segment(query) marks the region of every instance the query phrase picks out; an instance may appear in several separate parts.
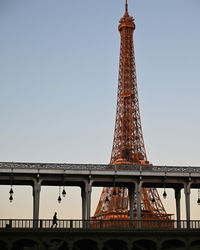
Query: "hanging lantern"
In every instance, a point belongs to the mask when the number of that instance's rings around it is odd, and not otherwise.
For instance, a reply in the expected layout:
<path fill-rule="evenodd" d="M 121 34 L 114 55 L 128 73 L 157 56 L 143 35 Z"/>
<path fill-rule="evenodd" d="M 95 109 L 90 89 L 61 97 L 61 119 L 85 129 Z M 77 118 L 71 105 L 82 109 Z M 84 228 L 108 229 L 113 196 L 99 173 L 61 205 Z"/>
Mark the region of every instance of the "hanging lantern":
<path fill-rule="evenodd" d="M 163 198 L 166 199 L 167 198 L 167 194 L 165 188 L 165 184 L 164 182 L 164 187 Z"/>
<path fill-rule="evenodd" d="M 9 201 L 12 202 L 13 200 L 13 193 L 14 193 L 12 188 L 13 182 L 13 169 L 11 169 L 11 175 L 10 184 L 11 186 L 9 192 L 10 196 L 9 197 Z"/>
<path fill-rule="evenodd" d="M 152 201 L 154 204 L 155 202 L 155 198 L 153 196 Z"/>
<path fill-rule="evenodd" d="M 197 204 L 200 205 L 200 189 L 198 189 L 198 195 Z"/>
<path fill-rule="evenodd" d="M 65 179 L 64 181 L 65 177 L 65 175 L 64 173 L 63 180 L 63 185 L 62 196 L 65 197 L 66 196 L 65 185 Z"/>
<path fill-rule="evenodd" d="M 114 198 L 116 195 L 116 188 L 114 188 L 113 195 Z"/>
<path fill-rule="evenodd" d="M 164 190 L 163 194 L 163 198 L 166 199 L 167 195 L 166 191 Z"/>
<path fill-rule="evenodd" d="M 107 195 L 105 201 L 108 202 L 109 200 Z"/>
<path fill-rule="evenodd" d="M 13 193 L 12 185 L 9 192 L 10 195 L 13 195 L 14 191 Z"/>
<path fill-rule="evenodd" d="M 58 203 L 61 203 L 62 199 L 61 198 L 61 187 L 59 185 L 59 190 Z"/>
<path fill-rule="evenodd" d="M 58 198 L 58 203 L 61 203 L 62 200 L 60 194 Z"/>
<path fill-rule="evenodd" d="M 63 186 L 62 196 L 65 197 L 66 196 L 66 192 L 64 187 Z"/>
<path fill-rule="evenodd" d="M 12 203 L 13 199 L 13 196 L 11 194 L 9 198 L 10 203 Z"/>

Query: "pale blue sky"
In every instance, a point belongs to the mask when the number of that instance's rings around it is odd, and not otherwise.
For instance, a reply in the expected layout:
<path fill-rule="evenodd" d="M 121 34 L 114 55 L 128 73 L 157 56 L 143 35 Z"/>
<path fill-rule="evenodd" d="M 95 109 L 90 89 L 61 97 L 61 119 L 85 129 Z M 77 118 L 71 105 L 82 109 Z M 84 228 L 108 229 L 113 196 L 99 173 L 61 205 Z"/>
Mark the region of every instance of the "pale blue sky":
<path fill-rule="evenodd" d="M 87 163 L 109 163 L 112 145 L 115 117 L 120 39 L 118 28 L 118 22 L 124 11 L 124 0 L 118 0 L 79 0 L 75 1 L 63 0 L 36 0 L 32 1 L 22 0 L 0 0 L 0 96 L 0 161 L 60 162 Z M 200 166 L 200 119 L 199 115 L 200 99 L 200 47 L 200 0 L 129 0 L 129 13 L 135 17 L 136 27 L 134 35 L 139 97 L 143 131 L 148 160 L 154 164 L 181 165 L 187 165 Z M 20 197 L 27 195 L 27 199 L 31 207 L 31 197 L 27 194 L 22 194 L 23 190 L 19 188 L 19 197 L 11 209 L 9 204 L 4 204 L 2 217 L 12 216 L 12 209 L 20 207 Z M 43 217 L 52 215 L 54 209 L 59 209 L 51 204 L 52 211 L 44 213 L 44 206 L 42 211 Z M 3 187 L 2 198 L 7 200 L 7 187 Z M 60 211 L 63 217 L 70 216 Z M 45 198 L 48 197 L 49 190 L 47 188 Z M 57 189 L 53 188 L 51 192 L 57 193 Z M 72 190 L 74 196 L 80 196 Z"/>

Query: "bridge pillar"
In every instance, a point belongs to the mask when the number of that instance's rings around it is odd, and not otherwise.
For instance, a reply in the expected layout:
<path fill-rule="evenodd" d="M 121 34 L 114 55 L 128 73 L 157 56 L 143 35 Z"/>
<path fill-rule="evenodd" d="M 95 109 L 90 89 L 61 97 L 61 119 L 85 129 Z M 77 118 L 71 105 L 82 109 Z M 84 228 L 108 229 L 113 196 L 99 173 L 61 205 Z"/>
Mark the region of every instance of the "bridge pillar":
<path fill-rule="evenodd" d="M 189 229 L 190 225 L 190 183 L 188 183 L 184 185 L 185 198 L 186 206 L 186 214 L 187 226 Z"/>
<path fill-rule="evenodd" d="M 141 225 L 141 195 L 142 183 L 143 182 L 139 181 L 136 186 L 137 194 L 137 214 L 138 226 L 140 229 Z"/>
<path fill-rule="evenodd" d="M 103 250 L 104 246 L 104 243 L 100 241 L 99 243 L 98 241 L 98 250 Z"/>
<path fill-rule="evenodd" d="M 158 240 L 157 240 L 156 245 L 157 249 L 156 247 L 157 250 L 162 250 L 162 243 L 160 239 Z"/>
<path fill-rule="evenodd" d="M 35 182 L 34 180 L 33 189 L 33 218 L 34 220 L 38 220 L 39 218 L 39 201 L 40 197 L 41 185 L 41 181 L 37 180 Z"/>
<path fill-rule="evenodd" d="M 86 212 L 87 208 L 86 197 L 86 191 L 85 184 L 82 188 L 81 186 L 81 190 L 82 204 L 82 220 L 86 220 Z"/>
<path fill-rule="evenodd" d="M 130 220 L 132 221 L 134 219 L 134 215 L 133 211 L 134 207 L 134 190 L 136 188 L 132 185 L 131 185 L 128 190 L 129 191 L 129 195 L 130 207 Z"/>
<path fill-rule="evenodd" d="M 69 241 L 68 244 L 68 250 L 72 250 L 73 248 L 73 242 Z"/>
<path fill-rule="evenodd" d="M 128 250 L 132 250 L 132 245 L 133 245 L 132 241 L 128 241 L 126 244 Z"/>
<path fill-rule="evenodd" d="M 88 220 L 90 220 L 91 214 L 91 198 L 92 186 L 92 182 L 90 181 L 86 183 L 86 202 L 87 206 L 85 207 L 87 207 L 86 218 Z"/>
<path fill-rule="evenodd" d="M 181 192 L 181 188 L 177 187 L 179 188 L 175 188 L 174 190 L 175 192 L 176 208 L 176 215 L 177 223 L 177 227 L 180 228 L 181 213 L 180 206 Z"/>

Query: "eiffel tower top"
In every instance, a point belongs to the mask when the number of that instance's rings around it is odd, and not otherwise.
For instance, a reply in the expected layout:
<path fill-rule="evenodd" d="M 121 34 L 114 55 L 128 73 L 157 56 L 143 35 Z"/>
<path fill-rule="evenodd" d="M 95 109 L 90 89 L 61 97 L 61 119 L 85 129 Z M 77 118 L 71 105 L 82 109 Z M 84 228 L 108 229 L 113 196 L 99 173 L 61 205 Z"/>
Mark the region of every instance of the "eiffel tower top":
<path fill-rule="evenodd" d="M 125 0 L 125 13 L 129 14 L 128 13 L 128 4 L 127 0 Z"/>
<path fill-rule="evenodd" d="M 120 20 L 118 30 L 119 28 L 119 32 L 123 27 L 127 27 L 135 29 L 134 17 L 133 19 L 133 17 L 129 15 L 128 10 L 128 4 L 127 0 L 125 0 L 125 12 L 123 16 Z"/>

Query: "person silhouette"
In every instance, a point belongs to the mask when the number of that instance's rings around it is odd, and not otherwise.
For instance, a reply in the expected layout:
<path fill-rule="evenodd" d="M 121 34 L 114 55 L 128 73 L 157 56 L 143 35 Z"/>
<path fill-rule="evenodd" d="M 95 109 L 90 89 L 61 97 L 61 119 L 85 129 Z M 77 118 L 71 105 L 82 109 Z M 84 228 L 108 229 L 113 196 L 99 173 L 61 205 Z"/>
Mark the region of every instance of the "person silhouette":
<path fill-rule="evenodd" d="M 58 222 L 57 216 L 57 212 L 55 212 L 53 218 L 53 223 L 51 227 L 52 228 L 53 228 L 55 224 L 55 227 L 57 227 L 57 220 Z"/>

